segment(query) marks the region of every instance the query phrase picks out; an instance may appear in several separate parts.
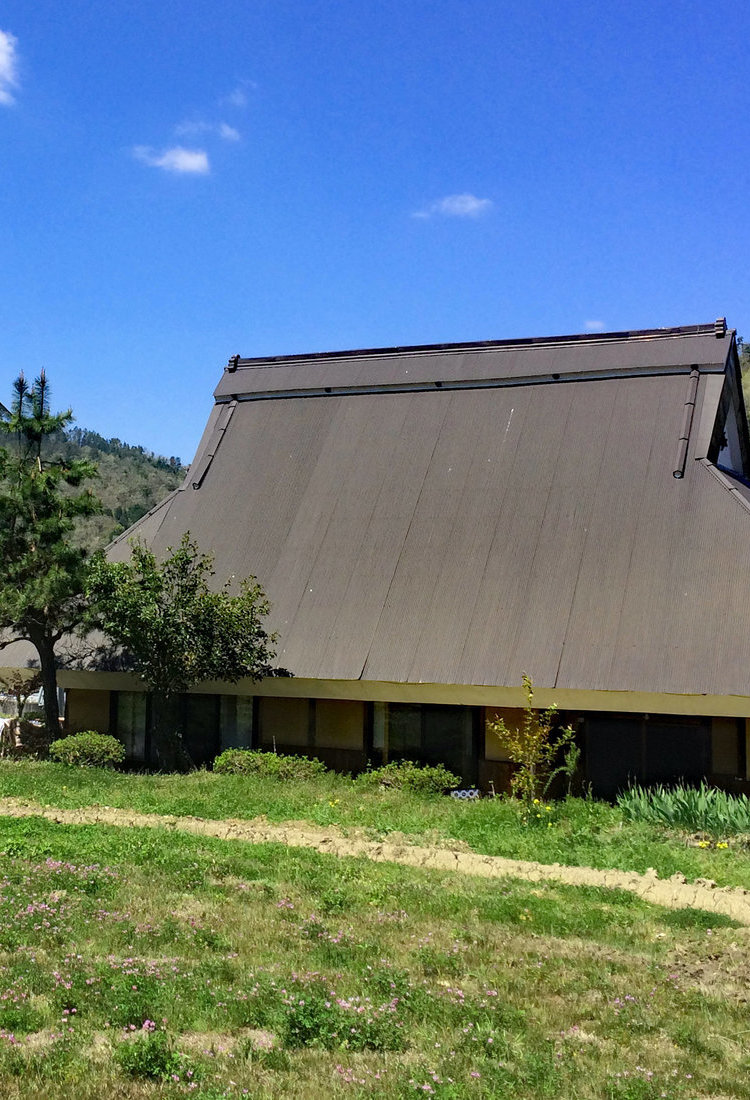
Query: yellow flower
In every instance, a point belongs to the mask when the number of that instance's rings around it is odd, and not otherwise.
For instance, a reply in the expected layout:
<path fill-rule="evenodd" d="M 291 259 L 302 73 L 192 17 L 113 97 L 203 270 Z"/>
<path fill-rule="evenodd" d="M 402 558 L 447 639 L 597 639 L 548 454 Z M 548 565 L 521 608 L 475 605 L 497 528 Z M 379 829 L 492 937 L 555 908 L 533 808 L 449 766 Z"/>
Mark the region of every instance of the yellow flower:
<path fill-rule="evenodd" d="M 719 849 L 728 849 L 728 843 L 723 841 L 716 843 L 716 848 Z"/>

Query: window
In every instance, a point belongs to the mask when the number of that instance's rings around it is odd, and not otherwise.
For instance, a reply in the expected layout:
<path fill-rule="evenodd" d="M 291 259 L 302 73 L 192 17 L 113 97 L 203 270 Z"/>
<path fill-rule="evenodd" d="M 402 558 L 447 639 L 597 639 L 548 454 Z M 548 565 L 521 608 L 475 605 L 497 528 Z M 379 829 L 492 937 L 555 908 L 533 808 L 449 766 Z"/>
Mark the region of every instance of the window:
<path fill-rule="evenodd" d="M 381 762 L 408 759 L 424 764 L 443 764 L 450 770 L 462 777 L 465 783 L 475 783 L 478 763 L 476 707 L 444 705 L 388 703 L 374 705 L 373 726 L 373 756 L 376 762 Z"/>
<path fill-rule="evenodd" d="M 229 748 L 250 748 L 253 744 L 254 727 L 253 720 L 254 698 L 249 696 L 222 695 L 220 702 L 220 746 L 222 750 Z"/>
<path fill-rule="evenodd" d="M 259 729 L 261 744 L 264 749 L 283 748 L 299 748 L 306 749 L 311 743 L 311 705 L 308 699 L 261 697 L 259 701 Z"/>
<path fill-rule="evenodd" d="M 148 709 L 148 695 L 144 692 L 115 692 L 114 697 L 115 712 L 113 725 L 115 735 L 125 744 L 126 758 L 131 761 L 145 761 L 146 752 L 145 747 Z"/>

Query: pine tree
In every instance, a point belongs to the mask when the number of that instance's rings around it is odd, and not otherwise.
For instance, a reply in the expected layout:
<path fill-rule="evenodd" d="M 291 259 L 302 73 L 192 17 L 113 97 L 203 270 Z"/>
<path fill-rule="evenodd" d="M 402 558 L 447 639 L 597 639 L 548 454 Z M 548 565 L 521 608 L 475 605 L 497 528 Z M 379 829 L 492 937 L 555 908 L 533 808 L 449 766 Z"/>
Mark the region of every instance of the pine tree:
<path fill-rule="evenodd" d="M 3 646 L 21 638 L 33 643 L 39 656 L 48 736 L 54 739 L 59 731 L 55 646 L 62 636 L 75 628 L 82 619 L 87 552 L 71 545 L 69 538 L 77 517 L 95 514 L 99 502 L 89 489 L 80 490 L 82 482 L 96 475 L 96 466 L 85 460 L 67 460 L 59 455 L 45 459 L 45 441 L 72 421 L 72 410 L 54 414 L 49 409 L 50 390 L 44 371 L 30 386 L 22 373 L 14 383 L 14 395 L 10 412 L 0 405 L 0 434 L 8 443 L 0 449 L 0 627 Z"/>

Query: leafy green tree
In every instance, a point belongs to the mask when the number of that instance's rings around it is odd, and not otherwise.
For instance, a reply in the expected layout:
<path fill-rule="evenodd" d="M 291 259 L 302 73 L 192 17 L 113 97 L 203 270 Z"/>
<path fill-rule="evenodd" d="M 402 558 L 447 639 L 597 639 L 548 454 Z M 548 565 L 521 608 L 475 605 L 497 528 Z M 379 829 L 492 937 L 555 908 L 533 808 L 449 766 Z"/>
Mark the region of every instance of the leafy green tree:
<path fill-rule="evenodd" d="M 100 557 L 91 564 L 87 588 L 93 622 L 132 658 L 134 670 L 152 693 L 152 749 L 160 766 L 171 769 L 180 764 L 183 753 L 178 732 L 170 727 L 170 705 L 177 695 L 206 680 L 236 681 L 243 678 L 259 679 L 272 673 L 275 637 L 267 632 L 263 624 L 270 606 L 254 576 L 243 580 L 236 595 L 231 594 L 229 581 L 216 592 L 209 585 L 213 572 L 213 556 L 201 553 L 187 532 L 176 549 L 168 548 L 168 556 L 160 563 L 150 548 L 139 542 L 132 542 L 130 561 L 115 564 Z"/>
<path fill-rule="evenodd" d="M 71 410 L 52 415 L 49 408 L 50 390 L 44 371 L 30 386 L 22 373 L 14 383 L 14 394 L 10 411 L 0 405 L 0 437 L 6 442 L 0 449 L 0 609 L 1 648 L 15 640 L 24 639 L 33 644 L 39 656 L 48 737 L 53 738 L 59 735 L 55 644 L 81 622 L 84 608 L 83 594 L 87 552 L 71 544 L 70 537 L 78 518 L 98 512 L 98 501 L 90 489 L 81 489 L 82 482 L 96 475 L 96 465 L 86 460 L 66 460 L 63 456 L 47 457 L 45 444 L 73 418 Z"/>

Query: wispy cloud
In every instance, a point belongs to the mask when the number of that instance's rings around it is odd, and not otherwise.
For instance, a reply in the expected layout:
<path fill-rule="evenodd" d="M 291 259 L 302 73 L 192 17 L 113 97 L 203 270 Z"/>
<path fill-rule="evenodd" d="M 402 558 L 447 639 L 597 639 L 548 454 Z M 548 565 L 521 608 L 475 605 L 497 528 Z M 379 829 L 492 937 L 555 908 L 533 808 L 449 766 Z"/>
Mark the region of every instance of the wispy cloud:
<path fill-rule="evenodd" d="M 245 79 L 238 82 L 234 89 L 226 96 L 219 100 L 220 105 L 238 108 L 244 108 L 248 102 L 248 90 L 256 87 L 255 83 L 249 80 Z"/>
<path fill-rule="evenodd" d="M 175 146 L 160 152 L 148 146 L 135 146 L 132 151 L 135 158 L 152 167 L 177 174 L 207 175 L 210 171 L 210 165 L 207 153 L 200 149 L 188 149 L 181 146 Z"/>
<path fill-rule="evenodd" d="M 241 136 L 239 131 L 225 122 L 214 123 L 201 120 L 187 120 L 175 126 L 175 133 L 179 136 L 184 136 L 216 135 L 226 141 L 236 142 L 240 140 Z"/>
<path fill-rule="evenodd" d="M 470 193 L 462 193 L 443 197 L 414 212 L 412 216 L 416 218 L 427 219 L 437 216 L 442 217 L 477 218 L 487 213 L 492 209 L 494 204 L 490 199 L 478 197 Z"/>
<path fill-rule="evenodd" d="M 18 71 L 17 38 L 10 32 L 0 30 L 0 104 L 11 105 L 16 101 L 13 92 L 18 86 Z"/>
<path fill-rule="evenodd" d="M 604 321 L 600 320 L 586 320 L 584 323 L 586 332 L 593 333 L 602 332 L 606 330 L 606 325 Z"/>

